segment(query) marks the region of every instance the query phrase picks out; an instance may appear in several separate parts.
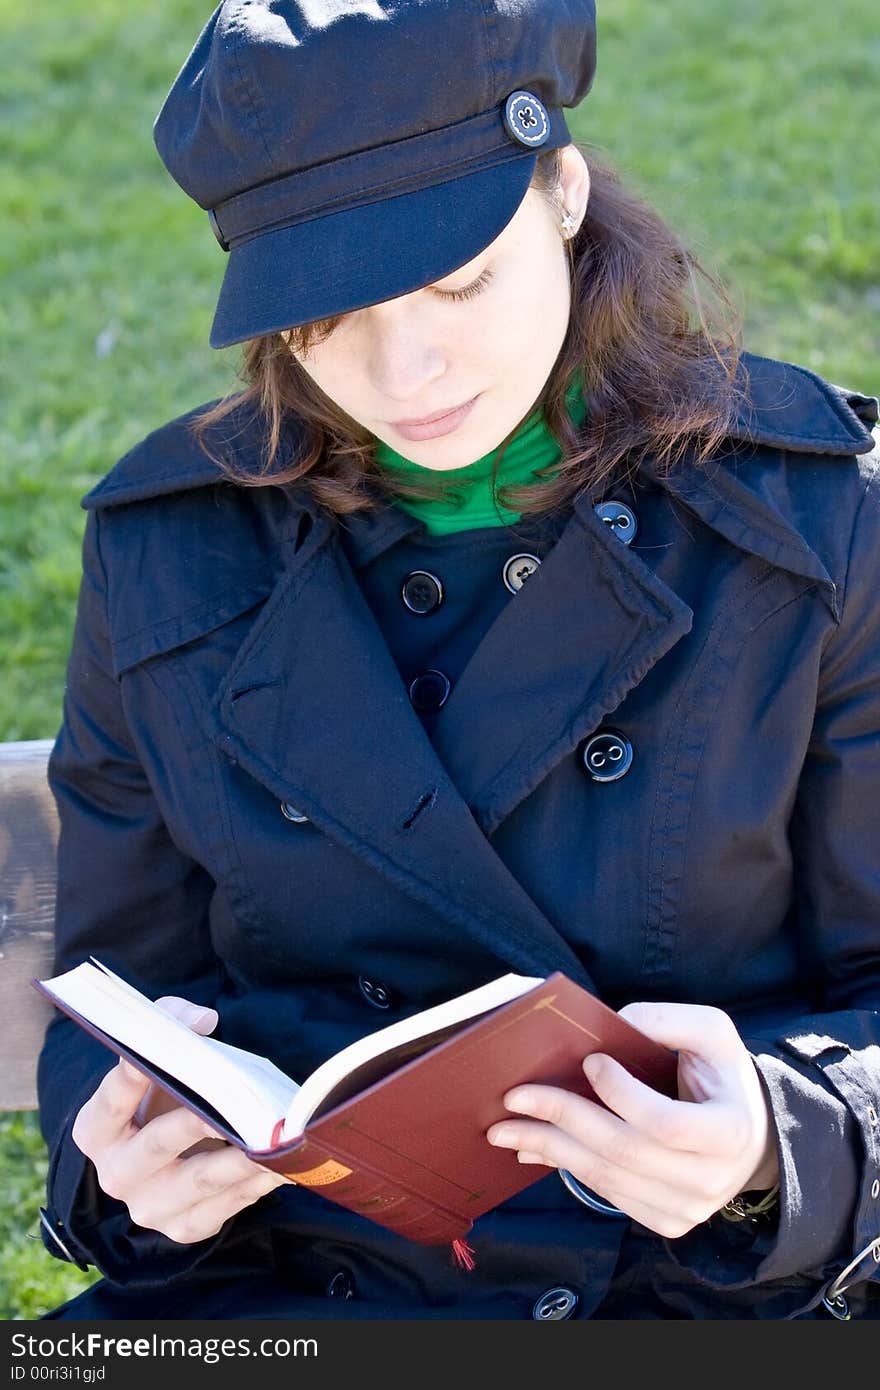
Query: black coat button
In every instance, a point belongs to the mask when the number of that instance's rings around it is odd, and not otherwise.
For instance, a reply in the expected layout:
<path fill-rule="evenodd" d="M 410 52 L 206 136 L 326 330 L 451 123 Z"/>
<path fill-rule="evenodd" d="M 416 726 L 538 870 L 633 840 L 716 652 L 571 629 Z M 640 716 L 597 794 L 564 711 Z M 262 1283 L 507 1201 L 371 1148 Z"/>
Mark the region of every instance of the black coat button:
<path fill-rule="evenodd" d="M 637 519 L 635 514 L 629 506 L 621 502 L 611 500 L 598 503 L 594 509 L 595 513 L 605 524 L 609 525 L 616 535 L 624 544 L 629 545 L 635 537 L 637 530 Z"/>
<path fill-rule="evenodd" d="M 550 123 L 547 111 L 542 102 L 528 90 L 517 89 L 506 98 L 503 120 L 508 134 L 517 142 L 527 147 L 536 148 L 544 144 L 550 135 Z"/>
<path fill-rule="evenodd" d="M 582 754 L 585 767 L 593 779 L 600 782 L 609 782 L 619 779 L 627 773 L 633 761 L 633 750 L 630 741 L 614 730 L 606 729 L 597 732 L 587 740 Z"/>
<path fill-rule="evenodd" d="M 510 557 L 505 563 L 502 574 L 505 585 L 512 594 L 518 592 L 529 577 L 539 568 L 541 561 L 537 556 L 529 553 L 520 553 Z"/>
<path fill-rule="evenodd" d="M 391 1004 L 391 991 L 380 982 L 361 976 L 358 979 L 358 985 L 362 995 L 373 1006 L 384 1010 L 389 1008 Z"/>
<path fill-rule="evenodd" d="M 414 708 L 420 712 L 432 712 L 441 708 L 446 701 L 451 689 L 451 682 L 443 672 L 438 670 L 429 670 L 416 677 L 409 686 L 409 697 Z"/>
<path fill-rule="evenodd" d="M 563 1287 L 557 1287 L 546 1291 L 535 1303 L 532 1314 L 533 1320 L 564 1320 L 571 1317 L 576 1308 L 578 1301 L 578 1296 L 573 1290 Z"/>
<path fill-rule="evenodd" d="M 281 810 L 286 819 L 296 823 L 304 823 L 308 822 L 309 818 L 298 810 L 292 803 L 285 801 L 281 803 Z"/>
<path fill-rule="evenodd" d="M 439 578 L 429 572 L 416 570 L 407 575 L 403 582 L 401 593 L 404 604 L 413 613 L 419 615 L 427 615 L 437 610 L 443 601 L 443 587 Z"/>
<path fill-rule="evenodd" d="M 330 1280 L 327 1286 L 327 1296 L 331 1298 L 350 1299 L 354 1296 L 354 1285 L 352 1277 L 348 1271 L 343 1269 L 336 1272 Z"/>

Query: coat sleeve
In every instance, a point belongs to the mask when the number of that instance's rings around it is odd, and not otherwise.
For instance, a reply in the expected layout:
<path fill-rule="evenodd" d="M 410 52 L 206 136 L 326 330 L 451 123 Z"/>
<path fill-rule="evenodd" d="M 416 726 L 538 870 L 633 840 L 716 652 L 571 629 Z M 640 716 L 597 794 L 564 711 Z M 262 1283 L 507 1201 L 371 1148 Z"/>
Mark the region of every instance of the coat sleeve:
<path fill-rule="evenodd" d="M 100 555 L 98 512 L 88 513 L 83 544 L 83 570 L 63 703 L 62 723 L 49 759 L 48 778 L 59 816 L 54 971 L 60 973 L 94 954 L 153 994 L 178 993 L 206 1005 L 215 1001 L 220 972 L 209 937 L 209 908 L 214 884 L 206 871 L 172 843 L 127 729 L 119 683 L 112 671 L 108 635 L 105 577 Z M 39 1117 L 49 1153 L 46 1220 L 59 1239 L 43 1228 L 46 1248 L 63 1259 L 63 1248 L 80 1265 L 92 1264 L 113 1281 L 131 1286 L 161 1283 L 189 1270 L 220 1242 L 229 1224 L 214 1238 L 187 1247 L 133 1224 L 124 1204 L 105 1195 L 98 1187 L 94 1167 L 74 1144 L 70 1133 L 76 1113 L 117 1059 L 70 1020 L 59 1015 L 49 1024 L 38 1064 Z"/>
<path fill-rule="evenodd" d="M 778 1222 L 741 1229 L 718 1217 L 667 1247 L 674 1257 L 715 1287 L 735 1288 L 794 1275 L 806 1275 L 825 1286 L 855 1261 L 845 1280 L 862 1297 L 880 1290 L 880 888 L 880 447 L 860 463 L 864 486 L 852 534 L 840 620 L 824 651 L 811 741 L 800 778 L 790 832 L 802 956 L 814 986 L 815 1011 L 744 1037 L 767 1091 L 777 1130 L 781 1178 Z"/>

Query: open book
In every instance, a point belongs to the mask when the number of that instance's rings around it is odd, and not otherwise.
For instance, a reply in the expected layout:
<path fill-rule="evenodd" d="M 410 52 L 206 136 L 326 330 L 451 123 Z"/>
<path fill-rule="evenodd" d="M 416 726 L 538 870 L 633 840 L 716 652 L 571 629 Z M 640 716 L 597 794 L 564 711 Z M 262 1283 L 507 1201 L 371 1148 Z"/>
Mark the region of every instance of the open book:
<path fill-rule="evenodd" d="M 592 1051 L 614 1054 L 638 1078 L 669 1095 L 676 1095 L 676 1055 L 639 1032 L 587 991 L 558 972 L 544 979 L 510 974 L 389 1025 L 340 1050 L 297 1084 L 266 1058 L 192 1031 L 94 958 L 61 975 L 33 983 L 50 1001 L 119 1055 L 127 1058 L 166 1092 L 210 1122 L 223 1138 L 243 1149 L 251 1159 L 413 1240 L 436 1244 L 466 1235 L 474 1219 L 546 1174 L 543 1168 L 519 1165 L 514 1152 L 492 1147 L 484 1136 L 488 1126 L 507 1115 L 501 1096 L 515 1084 L 532 1081 L 552 1084 L 593 1096 L 580 1063 Z"/>

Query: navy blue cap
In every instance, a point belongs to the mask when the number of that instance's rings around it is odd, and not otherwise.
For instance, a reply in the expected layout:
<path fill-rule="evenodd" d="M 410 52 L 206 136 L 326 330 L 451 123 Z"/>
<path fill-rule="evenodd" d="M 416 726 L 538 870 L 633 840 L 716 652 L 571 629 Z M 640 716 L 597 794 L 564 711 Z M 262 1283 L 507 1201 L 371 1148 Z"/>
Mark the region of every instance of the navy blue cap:
<path fill-rule="evenodd" d="M 227 0 L 216 8 L 178 75 L 155 121 L 154 138 L 161 159 L 175 180 L 208 214 L 215 236 L 229 257 L 210 336 L 215 349 L 393 298 L 432 283 L 475 257 L 510 222 L 528 188 L 539 153 L 571 142 L 562 108 L 576 106 L 591 88 L 596 60 L 595 0 Z"/>

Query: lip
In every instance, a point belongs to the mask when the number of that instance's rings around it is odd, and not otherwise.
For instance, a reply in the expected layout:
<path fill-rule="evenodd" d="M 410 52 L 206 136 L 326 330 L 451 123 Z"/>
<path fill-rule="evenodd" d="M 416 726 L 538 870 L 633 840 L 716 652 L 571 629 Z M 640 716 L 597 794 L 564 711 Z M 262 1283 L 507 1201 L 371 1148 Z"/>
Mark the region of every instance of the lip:
<path fill-rule="evenodd" d="M 429 439 L 450 433 L 460 425 L 468 415 L 479 396 L 475 397 L 450 411 L 444 412 L 419 420 L 400 420 L 390 422 L 395 430 L 404 438 L 414 441 Z"/>

